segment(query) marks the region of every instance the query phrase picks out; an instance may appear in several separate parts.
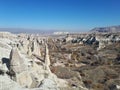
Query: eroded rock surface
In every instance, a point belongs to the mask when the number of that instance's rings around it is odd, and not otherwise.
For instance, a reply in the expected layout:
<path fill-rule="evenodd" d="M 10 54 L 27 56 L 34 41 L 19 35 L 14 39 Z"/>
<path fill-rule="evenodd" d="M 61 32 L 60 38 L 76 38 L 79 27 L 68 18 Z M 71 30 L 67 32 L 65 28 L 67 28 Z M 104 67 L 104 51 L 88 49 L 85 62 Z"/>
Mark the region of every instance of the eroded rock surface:
<path fill-rule="evenodd" d="M 10 33 L 5 33 L 1 32 L 0 35 L 0 79 L 1 79 L 0 83 L 4 87 L 0 87 L 0 89 L 5 90 L 60 90 L 115 90 L 119 90 L 120 82 L 119 77 L 120 79 L 120 74 L 119 76 L 120 70 L 119 71 L 120 64 L 120 34 L 118 33 L 97 34 L 93 33 L 78 34 L 63 35 L 53 36 L 43 36 L 32 34 L 19 34 L 15 35 Z"/>

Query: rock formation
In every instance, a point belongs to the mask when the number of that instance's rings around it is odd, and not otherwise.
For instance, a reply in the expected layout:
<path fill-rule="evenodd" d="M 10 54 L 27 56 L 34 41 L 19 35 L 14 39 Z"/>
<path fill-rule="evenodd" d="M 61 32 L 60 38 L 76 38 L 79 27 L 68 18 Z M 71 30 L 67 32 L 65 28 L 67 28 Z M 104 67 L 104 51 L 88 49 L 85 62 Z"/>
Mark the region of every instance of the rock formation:
<path fill-rule="evenodd" d="M 50 64 L 49 53 L 48 45 L 45 43 L 45 60 L 44 58 L 45 62 L 45 66 L 47 70 L 51 70 L 49 68 Z"/>
<path fill-rule="evenodd" d="M 16 37 L 9 35 L 11 34 L 0 34 L 0 83 L 2 87 L 0 85 L 0 90 L 89 90 L 87 89 L 94 90 L 112 90 L 114 89 L 119 90 L 120 86 L 119 79 L 120 75 L 119 74 L 120 70 L 119 69 L 119 65 L 120 57 L 119 59 L 120 45 L 120 34 L 118 33 L 96 34 L 95 33 L 91 34 L 86 33 L 84 34 L 74 34 L 67 37 L 65 36 L 67 35 L 53 36 L 42 36 L 34 34 L 21 34 L 15 35 Z M 93 73 L 97 73 L 95 74 L 93 76 Z"/>
<path fill-rule="evenodd" d="M 33 41 L 33 47 L 32 45 L 33 52 L 32 53 L 36 55 L 41 56 L 40 47 L 36 39 Z"/>
<path fill-rule="evenodd" d="M 27 67 L 25 65 L 24 60 L 20 55 L 17 48 L 13 48 L 11 51 L 10 56 L 10 71 L 12 71 L 16 73 L 21 73 L 23 71 L 27 69 Z"/>

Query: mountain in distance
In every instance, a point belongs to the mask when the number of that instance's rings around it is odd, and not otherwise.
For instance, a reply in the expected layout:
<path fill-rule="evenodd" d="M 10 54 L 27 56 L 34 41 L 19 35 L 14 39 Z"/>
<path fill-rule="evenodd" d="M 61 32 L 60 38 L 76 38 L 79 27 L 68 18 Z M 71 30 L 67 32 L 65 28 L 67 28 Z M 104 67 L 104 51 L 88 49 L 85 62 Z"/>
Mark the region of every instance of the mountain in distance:
<path fill-rule="evenodd" d="M 73 30 L 75 31 L 67 30 L 57 30 L 53 29 L 55 30 L 49 29 L 45 29 L 47 30 L 41 29 L 35 29 L 21 28 L 0 28 L 0 32 L 9 32 L 17 34 L 21 33 L 32 34 L 36 34 L 49 35 L 55 34 L 55 35 L 59 34 L 57 35 L 62 34 L 75 33 L 79 34 L 77 33 L 84 33 L 79 31 L 81 30 Z"/>
<path fill-rule="evenodd" d="M 99 32 L 97 33 L 101 32 L 100 33 L 104 32 L 102 33 L 107 32 L 120 32 L 120 25 L 118 25 L 116 26 L 103 27 L 97 27 L 89 31 L 92 32 L 97 32 L 95 33 Z"/>
<path fill-rule="evenodd" d="M 0 28 L 0 32 L 9 32 L 17 34 L 22 33 L 34 34 L 32 33 L 36 34 L 51 34 L 55 31 L 53 30 L 43 30 L 37 29 L 33 29 L 19 28 Z"/>

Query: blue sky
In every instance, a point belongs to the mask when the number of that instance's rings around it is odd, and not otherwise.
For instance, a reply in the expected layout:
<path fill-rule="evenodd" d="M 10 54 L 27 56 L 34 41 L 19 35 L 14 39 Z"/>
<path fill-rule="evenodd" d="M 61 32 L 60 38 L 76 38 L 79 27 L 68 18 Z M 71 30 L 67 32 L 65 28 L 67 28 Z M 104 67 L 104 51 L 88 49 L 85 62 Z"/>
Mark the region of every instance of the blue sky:
<path fill-rule="evenodd" d="M 68 31 L 66 30 L 74 31 L 78 31 L 89 30 L 95 27 L 107 26 L 120 25 L 120 0 L 0 0 L 0 27 L 5 28 L 29 28 L 33 29 L 50 30 L 63 30 Z"/>

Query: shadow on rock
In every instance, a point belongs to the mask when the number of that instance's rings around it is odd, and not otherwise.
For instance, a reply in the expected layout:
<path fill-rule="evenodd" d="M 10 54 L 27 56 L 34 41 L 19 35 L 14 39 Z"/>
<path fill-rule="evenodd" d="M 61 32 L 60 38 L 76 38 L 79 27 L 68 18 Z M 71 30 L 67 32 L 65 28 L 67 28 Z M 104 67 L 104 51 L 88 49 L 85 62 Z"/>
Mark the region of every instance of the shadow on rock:
<path fill-rule="evenodd" d="M 2 58 L 2 63 L 5 64 L 6 64 L 7 68 L 10 69 L 10 62 L 9 58 Z"/>

